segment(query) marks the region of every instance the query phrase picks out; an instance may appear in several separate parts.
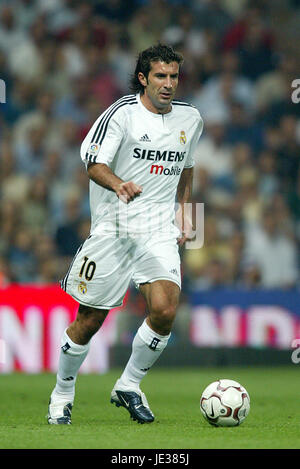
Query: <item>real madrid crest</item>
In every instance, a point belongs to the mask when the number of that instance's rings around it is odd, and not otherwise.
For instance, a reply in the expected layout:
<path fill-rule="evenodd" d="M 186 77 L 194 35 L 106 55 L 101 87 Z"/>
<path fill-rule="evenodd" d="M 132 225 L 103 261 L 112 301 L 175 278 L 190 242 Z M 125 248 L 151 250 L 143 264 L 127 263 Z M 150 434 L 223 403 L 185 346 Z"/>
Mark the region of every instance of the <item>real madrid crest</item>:
<path fill-rule="evenodd" d="M 78 286 L 78 289 L 81 294 L 85 294 L 87 291 L 87 286 L 85 282 L 81 281 Z"/>
<path fill-rule="evenodd" d="M 186 138 L 185 132 L 182 130 L 180 133 L 180 142 L 182 145 L 186 144 L 187 139 Z"/>

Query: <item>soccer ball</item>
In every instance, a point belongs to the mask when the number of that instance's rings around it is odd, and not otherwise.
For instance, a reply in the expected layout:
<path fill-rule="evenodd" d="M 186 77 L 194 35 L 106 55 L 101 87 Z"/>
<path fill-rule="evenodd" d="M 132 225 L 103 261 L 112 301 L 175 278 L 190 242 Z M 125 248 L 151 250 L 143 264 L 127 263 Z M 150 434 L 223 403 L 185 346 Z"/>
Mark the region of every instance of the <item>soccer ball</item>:
<path fill-rule="evenodd" d="M 203 392 L 200 401 L 200 409 L 205 419 L 212 425 L 226 427 L 238 426 L 245 420 L 250 410 L 250 398 L 248 393 L 245 388 L 235 381 L 227 379 L 220 379 L 207 386 Z"/>

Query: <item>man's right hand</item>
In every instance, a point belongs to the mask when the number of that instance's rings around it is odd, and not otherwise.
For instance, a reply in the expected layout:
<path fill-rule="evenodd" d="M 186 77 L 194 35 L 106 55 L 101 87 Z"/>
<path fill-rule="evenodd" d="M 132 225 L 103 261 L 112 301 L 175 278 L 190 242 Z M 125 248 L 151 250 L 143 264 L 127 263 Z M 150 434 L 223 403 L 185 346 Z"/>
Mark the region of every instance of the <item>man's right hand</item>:
<path fill-rule="evenodd" d="M 139 196 L 143 189 L 140 185 L 138 185 L 131 181 L 127 182 L 124 182 L 119 184 L 115 190 L 117 197 L 122 201 L 127 204 L 134 199 Z"/>
<path fill-rule="evenodd" d="M 125 182 L 113 173 L 111 169 L 107 165 L 103 163 L 92 163 L 88 165 L 88 172 L 89 176 L 94 182 L 107 189 L 115 192 L 118 198 L 127 204 L 135 198 L 140 195 L 142 191 L 142 187 L 138 185 L 131 181 Z"/>

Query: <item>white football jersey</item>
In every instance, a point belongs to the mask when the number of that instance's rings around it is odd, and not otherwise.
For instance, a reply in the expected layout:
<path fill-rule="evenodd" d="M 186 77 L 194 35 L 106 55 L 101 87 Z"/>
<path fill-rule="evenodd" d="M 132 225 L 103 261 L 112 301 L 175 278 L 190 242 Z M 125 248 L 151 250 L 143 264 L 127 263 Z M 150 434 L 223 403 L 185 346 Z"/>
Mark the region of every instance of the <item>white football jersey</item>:
<path fill-rule="evenodd" d="M 128 204 L 121 202 L 114 192 L 102 187 L 91 180 L 90 185 L 91 233 L 105 231 L 109 233 L 118 231 L 125 234 L 148 233 L 152 231 L 160 231 L 171 230 L 174 236 L 178 235 L 178 231 L 174 226 L 174 211 L 177 188 L 183 169 L 194 167 L 193 155 L 203 128 L 203 121 L 197 109 L 189 104 L 174 100 L 171 111 L 166 114 L 156 114 L 149 111 L 142 103 L 139 94 L 125 96 L 113 104 L 96 120 L 81 145 L 81 157 L 87 166 L 89 162 L 96 163 L 103 163 L 110 167 L 114 174 L 126 182 L 131 181 L 142 186 L 143 190 L 141 194 Z"/>

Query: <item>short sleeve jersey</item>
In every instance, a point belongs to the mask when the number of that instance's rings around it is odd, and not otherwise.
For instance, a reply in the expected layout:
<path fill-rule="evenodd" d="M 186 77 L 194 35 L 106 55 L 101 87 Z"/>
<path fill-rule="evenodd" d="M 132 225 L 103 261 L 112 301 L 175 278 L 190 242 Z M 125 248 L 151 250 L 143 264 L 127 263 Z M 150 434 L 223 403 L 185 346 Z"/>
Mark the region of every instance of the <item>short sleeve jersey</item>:
<path fill-rule="evenodd" d="M 124 181 L 131 181 L 142 186 L 143 192 L 127 205 L 120 201 L 114 192 L 102 187 L 91 180 L 90 185 L 90 202 L 92 225 L 91 232 L 105 228 L 115 230 L 117 219 L 116 213 L 121 209 L 126 211 L 126 222 L 132 232 L 139 232 L 148 233 L 154 230 L 165 229 L 174 219 L 174 210 L 177 188 L 183 168 L 192 168 L 194 164 L 193 155 L 203 128 L 203 121 L 197 109 L 189 104 L 174 100 L 170 112 L 166 114 L 156 114 L 149 111 L 142 103 L 139 94 L 124 96 L 108 108 L 94 123 L 81 145 L 81 157 L 85 164 L 92 163 L 103 163 L 110 167 L 113 172 Z"/>

